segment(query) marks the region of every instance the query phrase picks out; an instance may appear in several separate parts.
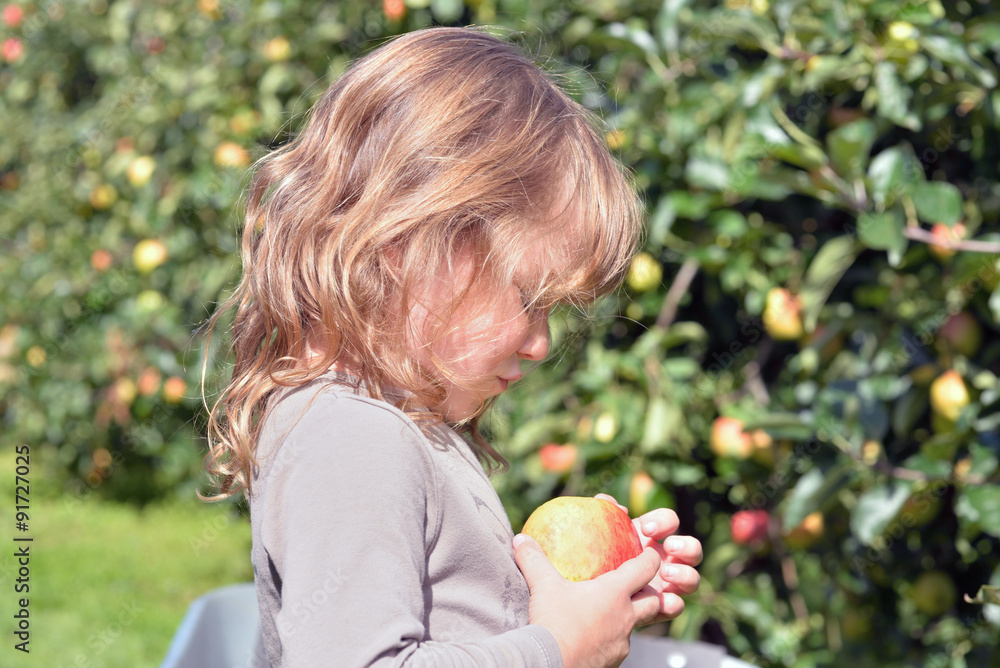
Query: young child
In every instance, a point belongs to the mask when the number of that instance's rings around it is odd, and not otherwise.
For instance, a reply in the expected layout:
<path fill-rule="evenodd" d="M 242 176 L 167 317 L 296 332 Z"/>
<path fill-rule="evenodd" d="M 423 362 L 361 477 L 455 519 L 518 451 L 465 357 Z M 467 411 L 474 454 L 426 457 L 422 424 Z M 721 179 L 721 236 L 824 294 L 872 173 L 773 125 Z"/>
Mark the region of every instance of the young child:
<path fill-rule="evenodd" d="M 488 404 L 548 353 L 548 313 L 555 303 L 585 304 L 615 288 L 627 268 L 642 227 L 635 193 L 604 145 L 591 116 L 512 47 L 480 30 L 436 27 L 398 37 L 360 60 L 319 99 L 301 135 L 260 162 L 250 187 L 242 246 L 244 276 L 224 310 L 235 309 L 233 376 L 210 415 L 208 470 L 222 479 L 219 497 L 243 490 L 250 502 L 255 577 L 267 656 L 273 668 L 383 666 L 607 666 L 623 661 L 634 626 L 680 615 L 683 595 L 697 590 L 701 545 L 693 538 L 675 536 L 677 516 L 662 508 L 637 519 L 645 553 L 595 580 L 574 584 L 561 578 L 532 539 L 515 536 L 486 472 L 507 465 L 476 427 Z"/>

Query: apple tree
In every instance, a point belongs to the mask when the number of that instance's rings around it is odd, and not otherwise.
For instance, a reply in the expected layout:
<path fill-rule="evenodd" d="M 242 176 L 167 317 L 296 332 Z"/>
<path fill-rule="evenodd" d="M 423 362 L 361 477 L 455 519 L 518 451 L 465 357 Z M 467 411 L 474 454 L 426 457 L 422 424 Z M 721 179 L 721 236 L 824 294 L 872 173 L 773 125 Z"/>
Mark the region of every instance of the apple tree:
<path fill-rule="evenodd" d="M 567 3 L 545 0 L 387 0 L 383 3 L 225 0 L 13 1 L 0 15 L 0 107 L 8 129 L 0 138 L 0 410 L 4 447 L 27 442 L 69 492 L 144 501 L 203 488 L 200 386 L 203 363 L 215 378 L 226 363 L 224 347 L 207 347 L 198 329 L 238 278 L 236 231 L 247 165 L 292 134 L 324 84 L 385 37 L 436 23 L 500 25 L 608 124 L 607 143 L 634 173 L 648 207 L 647 233 L 623 291 L 584 312 L 562 311 L 554 316 L 552 357 L 499 402 L 486 427 L 513 466 L 494 480 L 517 530 L 532 509 L 553 496 L 612 493 L 636 515 L 659 505 L 677 509 L 683 530 L 704 542 L 703 585 L 682 617 L 658 630 L 675 637 L 715 642 L 759 666 L 879 665 L 983 666 L 998 658 L 1000 511 L 1000 225 L 1000 95 L 997 91 L 1000 14 L 986 1 L 892 0 L 626 0 Z"/>

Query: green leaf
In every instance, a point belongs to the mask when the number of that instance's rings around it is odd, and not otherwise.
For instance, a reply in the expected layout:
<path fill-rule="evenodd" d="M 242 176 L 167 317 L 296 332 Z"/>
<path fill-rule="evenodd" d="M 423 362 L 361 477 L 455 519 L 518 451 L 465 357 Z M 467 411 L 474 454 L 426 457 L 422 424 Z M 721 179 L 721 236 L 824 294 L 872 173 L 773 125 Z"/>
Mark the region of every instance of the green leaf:
<path fill-rule="evenodd" d="M 663 361 L 662 366 L 664 373 L 672 379 L 680 381 L 686 381 L 698 374 L 701 370 L 701 365 L 697 360 L 687 357 L 672 357 Z"/>
<path fill-rule="evenodd" d="M 921 40 L 922 45 L 926 51 L 944 63 L 958 66 L 976 77 L 982 85 L 988 88 L 993 88 L 998 83 L 995 73 L 977 64 L 970 56 L 966 46 L 957 36 L 929 35 Z"/>
<path fill-rule="evenodd" d="M 676 405 L 669 402 L 662 397 L 653 397 L 648 404 L 640 447 L 643 452 L 648 453 L 656 452 L 666 446 L 671 440 L 677 428 L 683 419 L 683 415 Z"/>
<path fill-rule="evenodd" d="M 969 455 L 971 464 L 970 473 L 986 477 L 992 475 L 1000 463 L 997 457 L 992 450 L 978 443 L 974 442 L 969 445 Z"/>
<path fill-rule="evenodd" d="M 667 52 L 676 52 L 679 47 L 680 37 L 678 20 L 681 10 L 688 4 L 690 0 L 665 0 L 662 8 L 655 20 L 655 25 L 660 44 Z"/>
<path fill-rule="evenodd" d="M 852 180 L 861 176 L 865 173 L 870 151 L 876 136 L 875 124 L 870 119 L 862 119 L 842 126 L 830 132 L 827 138 L 828 154 L 837 173 L 844 177 Z"/>
<path fill-rule="evenodd" d="M 845 464 L 831 468 L 825 472 L 818 468 L 811 469 L 800 478 L 793 489 L 787 500 L 782 522 L 783 531 L 787 531 L 796 527 L 810 514 L 818 510 L 823 503 L 839 491 L 852 477 L 852 470 L 850 465 Z"/>
<path fill-rule="evenodd" d="M 714 190 L 724 190 L 730 186 L 730 170 L 722 161 L 693 157 L 688 160 L 685 171 L 686 179 L 691 185 L 702 188 Z"/>
<path fill-rule="evenodd" d="M 912 90 L 902 84 L 898 78 L 895 65 L 887 61 L 881 61 L 874 67 L 874 79 L 878 95 L 877 110 L 879 115 L 892 121 L 897 125 L 913 130 L 919 130 L 921 126 L 919 118 L 913 113 L 909 111 L 909 104 Z"/>
<path fill-rule="evenodd" d="M 657 43 L 651 34 L 647 31 L 634 26 L 630 26 L 620 23 L 612 23 L 606 27 L 608 35 L 618 40 L 635 45 L 644 53 L 651 54 L 657 54 L 659 50 Z"/>
<path fill-rule="evenodd" d="M 846 271 L 854 262 L 859 252 L 854 239 L 849 236 L 840 236 L 827 241 L 814 257 L 808 268 L 800 295 L 803 311 L 804 324 L 806 331 L 814 330 L 821 310 L 829 296 Z"/>
<path fill-rule="evenodd" d="M 890 250 L 901 252 L 907 247 L 907 241 L 903 234 L 904 221 L 901 210 L 893 209 L 888 211 L 878 212 L 864 212 L 858 217 L 857 226 L 860 241 L 870 248 L 878 250 Z"/>
<path fill-rule="evenodd" d="M 456 21 L 461 18 L 464 7 L 463 6 L 462 0 L 431 0 L 431 9 L 436 19 L 442 22 L 449 22 Z"/>
<path fill-rule="evenodd" d="M 816 146 L 797 144 L 787 144 L 773 147 L 771 153 L 778 158 L 793 165 L 809 170 L 820 167 L 828 163 L 828 158 L 822 149 Z"/>
<path fill-rule="evenodd" d="M 797 482 L 789 497 L 783 520 L 783 529 L 787 531 L 799 525 L 804 519 L 808 515 L 816 509 L 819 503 L 815 500 L 824 484 L 824 477 L 822 471 L 818 468 L 813 468 L 805 473 Z"/>
<path fill-rule="evenodd" d="M 875 538 L 881 536 L 885 529 L 897 515 L 911 493 L 913 483 L 897 481 L 896 482 L 875 487 L 865 492 L 858 498 L 856 506 L 852 510 L 850 520 L 850 527 L 852 532 L 863 545 L 871 545 Z"/>
<path fill-rule="evenodd" d="M 892 428 L 895 435 L 901 438 L 909 434 L 919 419 L 927 414 L 928 406 L 927 392 L 919 388 L 912 388 L 893 403 Z"/>
<path fill-rule="evenodd" d="M 576 424 L 572 414 L 565 414 L 549 415 L 529 421 L 518 428 L 509 442 L 505 451 L 505 456 L 518 457 L 529 452 L 560 434 L 570 431 Z"/>
<path fill-rule="evenodd" d="M 967 488 L 961 491 L 955 503 L 955 513 L 961 519 L 976 525 L 984 532 L 996 537 L 1000 537 L 1000 487 L 993 485 L 981 485 Z"/>
<path fill-rule="evenodd" d="M 914 192 L 913 199 L 917 214 L 920 219 L 929 223 L 943 223 L 950 226 L 962 219 L 962 208 L 963 198 L 957 187 L 952 184 L 943 182 L 928 182 Z"/>
<path fill-rule="evenodd" d="M 911 194 L 917 185 L 924 181 L 923 169 L 909 145 L 901 145 L 892 147 L 881 152 L 873 158 L 868 170 L 868 177 L 872 199 L 878 207 L 883 208 L 891 204 L 904 194 Z"/>

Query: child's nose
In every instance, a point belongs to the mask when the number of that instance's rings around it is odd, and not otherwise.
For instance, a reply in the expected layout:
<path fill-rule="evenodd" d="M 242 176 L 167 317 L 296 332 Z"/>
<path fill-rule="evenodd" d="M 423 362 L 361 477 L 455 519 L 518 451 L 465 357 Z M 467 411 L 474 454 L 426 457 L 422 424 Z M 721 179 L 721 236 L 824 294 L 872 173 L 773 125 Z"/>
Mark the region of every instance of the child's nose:
<path fill-rule="evenodd" d="M 548 318 L 544 316 L 533 318 L 524 341 L 518 350 L 518 354 L 521 358 L 533 361 L 542 361 L 547 355 L 549 348 L 549 333 Z"/>

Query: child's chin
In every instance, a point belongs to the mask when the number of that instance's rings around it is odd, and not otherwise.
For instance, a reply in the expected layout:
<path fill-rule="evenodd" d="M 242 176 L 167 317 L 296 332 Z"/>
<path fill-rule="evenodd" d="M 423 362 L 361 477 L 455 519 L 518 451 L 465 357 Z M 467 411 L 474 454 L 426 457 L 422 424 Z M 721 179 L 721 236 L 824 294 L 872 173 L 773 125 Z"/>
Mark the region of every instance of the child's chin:
<path fill-rule="evenodd" d="M 479 397 L 473 396 L 462 396 L 460 397 L 451 397 L 447 403 L 439 408 L 439 410 L 447 421 L 455 423 L 471 419 L 481 412 L 485 404 L 485 400 Z"/>

